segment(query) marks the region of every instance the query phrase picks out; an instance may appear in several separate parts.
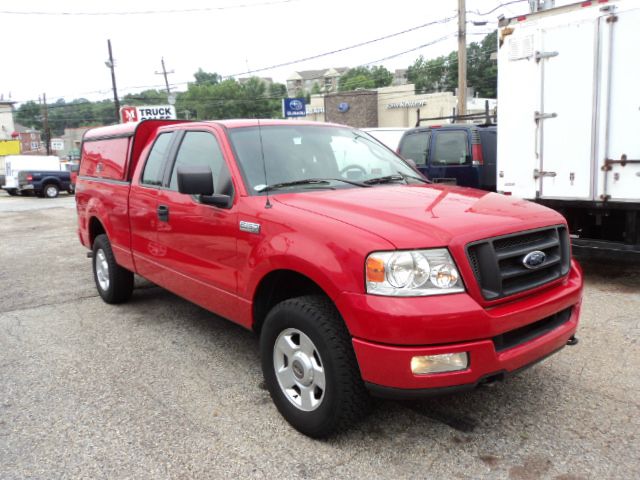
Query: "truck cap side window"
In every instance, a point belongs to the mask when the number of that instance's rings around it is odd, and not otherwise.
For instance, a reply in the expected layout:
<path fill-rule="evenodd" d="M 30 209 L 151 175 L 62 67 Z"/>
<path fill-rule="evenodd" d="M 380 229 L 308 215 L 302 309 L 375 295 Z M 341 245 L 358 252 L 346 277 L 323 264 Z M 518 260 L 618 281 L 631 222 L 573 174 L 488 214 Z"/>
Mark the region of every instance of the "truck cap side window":
<path fill-rule="evenodd" d="M 215 193 L 231 195 L 233 191 L 230 173 L 225 162 L 222 152 L 216 139 L 213 135 L 207 132 L 195 131 L 191 131 L 186 133 L 180 145 L 172 172 L 169 185 L 169 189 L 177 191 L 177 167 L 187 165 L 201 165 L 210 167 L 213 175 L 214 187 Z"/>
<path fill-rule="evenodd" d="M 431 131 L 422 131 L 408 134 L 401 143 L 400 150 L 400 154 L 403 158 L 410 159 L 416 162 L 417 165 L 423 165 L 426 163 L 431 135 Z"/>
<path fill-rule="evenodd" d="M 458 131 L 439 131 L 436 135 L 432 165 L 462 165 L 470 162 L 470 158 L 468 146 L 468 137 L 466 131 L 456 130 Z"/>
<path fill-rule="evenodd" d="M 147 185 L 158 186 L 162 186 L 162 177 L 164 172 L 163 167 L 166 156 L 171 142 L 172 132 L 168 132 L 158 136 L 148 156 L 141 179 L 141 183 Z"/>

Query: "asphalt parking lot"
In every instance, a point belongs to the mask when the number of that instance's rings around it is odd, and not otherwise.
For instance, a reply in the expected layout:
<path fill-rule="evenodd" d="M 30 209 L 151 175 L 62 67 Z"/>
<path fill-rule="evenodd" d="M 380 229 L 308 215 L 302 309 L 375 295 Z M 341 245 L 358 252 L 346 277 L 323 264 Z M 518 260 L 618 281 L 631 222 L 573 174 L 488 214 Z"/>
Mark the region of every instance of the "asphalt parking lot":
<path fill-rule="evenodd" d="M 586 478 L 640 478 L 640 266 L 585 262 L 586 284 L 579 344 L 497 385 L 465 394 L 409 403 L 380 401 L 369 418 L 352 430 L 326 441 L 315 441 L 298 434 L 279 416 L 262 382 L 254 335 L 140 279 L 131 302 L 117 307 L 104 304 L 95 292 L 89 260 L 77 239 L 74 197 L 63 195 L 56 199 L 9 197 L 0 192 L 0 478 L 437 478 L 582 479 Z"/>

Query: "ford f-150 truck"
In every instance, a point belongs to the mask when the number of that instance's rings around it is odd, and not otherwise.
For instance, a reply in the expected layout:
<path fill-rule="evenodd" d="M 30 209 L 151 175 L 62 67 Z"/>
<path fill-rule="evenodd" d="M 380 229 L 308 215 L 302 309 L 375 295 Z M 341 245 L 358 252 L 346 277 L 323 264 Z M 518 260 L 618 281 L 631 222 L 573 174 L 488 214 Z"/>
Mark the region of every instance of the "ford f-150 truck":
<path fill-rule="evenodd" d="M 71 183 L 71 173 L 68 171 L 54 171 L 28 170 L 26 171 L 20 171 L 18 175 L 18 185 L 17 192 L 24 194 L 27 192 L 32 192 L 39 196 L 49 198 L 56 198 L 61 190 L 73 193 L 73 187 Z"/>
<path fill-rule="evenodd" d="M 566 222 L 562 216 L 546 207 L 495 193 L 431 183 L 394 153 L 360 131 L 339 125 L 269 120 L 235 120 L 196 122 L 154 120 L 89 130 L 84 136 L 76 194 L 80 241 L 90 250 L 97 290 L 105 303 L 124 303 L 132 294 L 134 273 L 259 334 L 261 363 L 266 385 L 280 413 L 298 430 L 312 437 L 323 437 L 350 425 L 367 411 L 370 395 L 413 398 L 473 388 L 524 368 L 574 342 L 581 305 L 582 273 L 572 259 Z"/>

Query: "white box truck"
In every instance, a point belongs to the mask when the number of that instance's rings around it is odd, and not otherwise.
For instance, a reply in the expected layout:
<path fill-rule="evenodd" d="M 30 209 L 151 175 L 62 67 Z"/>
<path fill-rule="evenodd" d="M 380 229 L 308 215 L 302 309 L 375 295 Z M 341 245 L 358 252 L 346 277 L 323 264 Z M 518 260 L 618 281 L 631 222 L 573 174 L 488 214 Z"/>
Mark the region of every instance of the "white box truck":
<path fill-rule="evenodd" d="M 18 178 L 20 171 L 40 170 L 47 171 L 57 171 L 64 170 L 61 165 L 59 157 L 55 156 L 25 155 L 9 155 L 4 157 L 4 172 L 0 172 L 0 175 L 4 174 L 4 184 L 0 187 L 11 195 L 15 195 L 19 193 L 19 183 Z"/>
<path fill-rule="evenodd" d="M 640 2 L 636 0 L 595 0 L 581 2 L 499 21 L 497 190 L 502 193 L 536 201 L 559 211 L 568 219 L 574 251 L 610 254 L 619 253 L 627 257 L 640 258 L 640 53 Z"/>

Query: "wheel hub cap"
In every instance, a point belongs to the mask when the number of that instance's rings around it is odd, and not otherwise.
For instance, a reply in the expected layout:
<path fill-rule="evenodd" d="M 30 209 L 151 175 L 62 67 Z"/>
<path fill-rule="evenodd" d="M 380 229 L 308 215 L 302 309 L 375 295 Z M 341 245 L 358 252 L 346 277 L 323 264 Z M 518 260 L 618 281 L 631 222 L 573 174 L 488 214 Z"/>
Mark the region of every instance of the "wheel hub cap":
<path fill-rule="evenodd" d="M 110 281 L 109 280 L 109 268 L 105 253 L 102 249 L 97 249 L 95 256 L 95 263 L 96 277 L 100 288 L 104 291 L 108 290 Z"/>
<path fill-rule="evenodd" d="M 325 375 L 323 363 L 316 347 L 309 337 L 298 329 L 289 328 L 283 331 L 278 337 L 274 345 L 273 359 L 276 376 L 279 385 L 286 398 L 299 409 L 305 411 L 312 411 L 319 407 L 324 398 L 325 390 Z"/>

